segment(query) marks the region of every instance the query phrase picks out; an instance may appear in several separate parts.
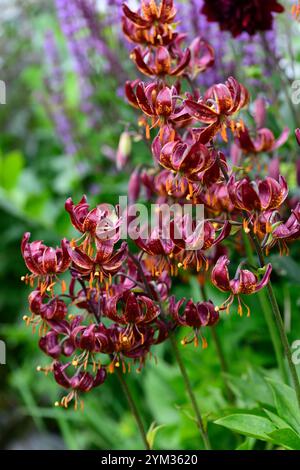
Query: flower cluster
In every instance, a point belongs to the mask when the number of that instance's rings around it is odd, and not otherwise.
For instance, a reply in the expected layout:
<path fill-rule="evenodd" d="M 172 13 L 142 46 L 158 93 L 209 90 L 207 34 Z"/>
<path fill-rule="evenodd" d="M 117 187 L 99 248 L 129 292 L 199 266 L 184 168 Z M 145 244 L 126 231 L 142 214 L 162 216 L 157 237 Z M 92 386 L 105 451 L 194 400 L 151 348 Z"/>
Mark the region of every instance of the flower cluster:
<path fill-rule="evenodd" d="M 149 230 L 137 229 L 136 218 L 126 211 L 103 204 L 91 209 L 85 196 L 77 205 L 70 198 L 64 203 L 72 224 L 78 233 L 78 238 L 62 240 L 60 249 L 48 247 L 41 241 L 29 242 L 29 233 L 25 234 L 22 243 L 22 253 L 29 272 L 24 278 L 33 289 L 29 297 L 31 316 L 24 317 L 27 323 L 40 328 L 39 347 L 53 360 L 46 372 L 52 371 L 55 379 L 68 393 L 59 403 L 65 407 L 74 398 L 76 405 L 80 394 L 101 385 L 116 368 L 121 368 L 125 374 L 136 362 L 139 370 L 151 356 L 154 347 L 167 339 L 178 327 L 189 329 L 181 344 L 198 343 L 199 336 L 206 347 L 203 329 L 217 325 L 220 310 L 228 310 L 236 298 L 238 305 L 238 314 L 243 315 L 244 295 L 254 294 L 269 283 L 272 265 L 243 268 L 244 259 L 239 265 L 235 275 L 231 280 L 228 269 L 230 253 L 224 242 L 233 235 L 231 242 L 240 246 L 243 233 L 249 234 L 267 251 L 277 244 L 286 251 L 288 243 L 300 237 L 300 203 L 288 214 L 281 210 L 289 194 L 285 177 L 272 178 L 269 174 L 256 174 L 257 165 L 249 166 L 249 155 L 257 160 L 262 153 L 270 152 L 284 144 L 288 135 L 286 130 L 277 141 L 271 131 L 264 127 L 264 109 L 261 105 L 254 136 L 238 115 L 249 104 L 249 91 L 233 77 L 211 86 L 203 94 L 195 85 L 195 78 L 214 63 L 214 50 L 204 37 L 197 38 L 189 45 L 185 44 L 186 34 L 176 31 L 176 9 L 172 0 L 141 0 L 141 8 L 136 13 L 123 4 L 123 29 L 126 36 L 135 46 L 130 56 L 140 73 L 147 77 L 126 83 L 125 91 L 128 102 L 139 111 L 138 122 L 144 131 L 145 142 L 152 138 L 153 168 L 137 168 L 130 178 L 128 193 L 130 204 L 136 202 L 143 189 L 148 200 L 157 204 L 157 224 Z M 194 273 L 201 283 L 209 282 L 230 296 L 220 307 L 208 300 L 196 303 L 192 300 L 176 299 L 172 294 L 172 278 L 178 276 L 183 280 Z M 225 146 L 231 134 L 240 155 L 238 167 L 216 145 Z M 173 206 L 174 202 L 181 208 L 202 205 L 205 217 L 199 220 L 192 213 L 178 213 Z M 246 11 L 241 6 L 241 12 L 249 16 L 241 24 L 252 32 L 252 14 L 257 15 L 257 2 L 251 2 L 254 6 Z M 124 225 L 135 244 L 133 252 L 122 236 Z M 163 207 L 166 203 L 170 210 L 169 231 L 166 231 Z M 266 2 L 268 12 L 279 10 L 278 2 Z M 268 29 L 271 17 L 267 16 L 267 22 L 262 22 L 261 29 Z"/>

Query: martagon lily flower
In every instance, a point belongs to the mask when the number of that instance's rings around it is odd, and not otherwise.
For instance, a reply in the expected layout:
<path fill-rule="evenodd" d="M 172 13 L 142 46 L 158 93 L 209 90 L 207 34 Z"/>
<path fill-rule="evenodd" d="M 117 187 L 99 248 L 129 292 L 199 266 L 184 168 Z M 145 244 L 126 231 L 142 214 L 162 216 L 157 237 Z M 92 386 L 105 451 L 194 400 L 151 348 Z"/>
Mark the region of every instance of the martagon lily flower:
<path fill-rule="evenodd" d="M 257 276 L 250 271 L 239 267 L 234 278 L 230 280 L 228 269 L 228 266 L 230 262 L 226 255 L 219 258 L 215 266 L 212 271 L 211 278 L 213 284 L 220 290 L 224 292 L 230 292 L 230 297 L 217 309 L 222 310 L 226 310 L 229 314 L 229 309 L 236 296 L 238 300 L 238 314 L 243 315 L 243 309 L 242 304 L 246 307 L 248 316 L 250 315 L 250 308 L 240 299 L 240 294 L 244 294 L 248 295 L 256 293 L 268 284 L 272 270 L 272 265 L 268 264 L 265 268 L 265 271 L 261 280 L 259 281 Z"/>
<path fill-rule="evenodd" d="M 155 0 L 141 0 L 141 9 L 137 12 L 133 12 L 126 4 L 123 4 L 123 11 L 124 15 L 123 20 L 123 31 L 126 37 L 133 42 L 149 44 L 150 45 L 165 45 L 171 42 L 174 37 L 173 24 L 177 12 L 174 6 L 173 0 L 161 0 L 158 5 Z"/>
<path fill-rule="evenodd" d="M 236 182 L 234 174 L 230 178 L 227 186 L 230 199 L 235 208 L 250 213 L 250 219 L 254 219 L 254 231 L 256 231 L 256 225 L 257 215 L 263 212 L 273 210 L 279 208 L 283 203 L 287 197 L 288 193 L 288 186 L 284 177 L 280 176 L 278 181 L 270 177 L 268 177 L 255 183 L 248 178 L 244 178 Z M 244 228 L 247 230 L 247 222 L 245 222 Z"/>
<path fill-rule="evenodd" d="M 244 128 L 243 122 L 237 123 L 230 118 L 248 104 L 249 100 L 249 91 L 235 79 L 233 77 L 229 77 L 225 84 L 220 83 L 209 88 L 205 94 L 204 99 L 197 102 L 190 99 L 185 100 L 185 110 L 196 120 L 208 125 L 207 127 L 194 130 L 199 137 L 199 139 L 204 145 L 210 141 L 220 132 L 224 140 L 227 141 L 226 130 L 228 126 L 233 132 L 237 133 Z"/>
<path fill-rule="evenodd" d="M 79 369 L 77 369 L 74 375 L 70 377 L 66 374 L 66 370 L 70 367 L 71 363 L 62 364 L 56 361 L 53 366 L 53 371 L 54 377 L 57 383 L 63 387 L 71 390 L 67 396 L 63 397 L 60 403 L 58 402 L 55 403 L 56 406 L 62 406 L 67 408 L 70 401 L 75 400 L 75 410 L 78 406 L 78 401 L 83 408 L 83 402 L 78 399 L 78 392 L 87 392 L 94 388 L 99 386 L 103 384 L 106 378 L 106 368 L 99 368 L 95 376 L 92 376 L 89 372 L 85 372 Z"/>
<path fill-rule="evenodd" d="M 183 74 L 191 59 L 191 52 L 188 47 L 183 54 L 175 60 L 174 66 L 172 58 L 167 48 L 160 45 L 155 51 L 147 50 L 143 51 L 140 47 L 136 47 L 132 52 L 131 57 L 134 61 L 137 67 L 144 75 L 161 77 L 168 76 L 175 76 L 177 77 Z"/>
<path fill-rule="evenodd" d="M 245 126 L 244 130 L 240 131 L 236 139 L 237 144 L 242 151 L 247 154 L 257 154 L 263 152 L 271 152 L 277 149 L 286 143 L 289 135 L 289 128 L 285 128 L 280 137 L 276 140 L 273 133 L 270 129 L 264 128 L 259 129 L 255 138 L 252 138 L 247 128 Z"/>
<path fill-rule="evenodd" d="M 46 289 L 52 283 L 55 276 L 64 272 L 67 270 L 70 264 L 70 258 L 68 250 L 69 246 L 69 242 L 64 238 L 61 242 L 61 248 L 54 248 L 46 246 L 40 240 L 29 243 L 30 235 L 32 235 L 28 232 L 24 234 L 21 244 L 21 250 L 26 266 L 32 274 L 30 279 L 26 276 L 21 279 L 32 283 L 35 277 L 42 281 L 43 289 Z"/>
<path fill-rule="evenodd" d="M 185 302 L 184 298 L 177 302 L 176 302 L 174 297 L 170 297 L 169 311 L 171 316 L 177 325 L 188 327 L 192 327 L 194 330 L 194 334 L 190 340 L 187 336 L 182 340 L 182 344 L 185 345 L 193 341 L 194 341 L 195 346 L 198 346 L 198 337 L 201 336 L 203 349 L 207 347 L 207 343 L 200 330 L 203 327 L 211 327 L 217 324 L 219 320 L 219 314 L 214 305 L 211 301 L 194 303 L 191 299 L 185 305 L 182 315 L 179 311 Z"/>

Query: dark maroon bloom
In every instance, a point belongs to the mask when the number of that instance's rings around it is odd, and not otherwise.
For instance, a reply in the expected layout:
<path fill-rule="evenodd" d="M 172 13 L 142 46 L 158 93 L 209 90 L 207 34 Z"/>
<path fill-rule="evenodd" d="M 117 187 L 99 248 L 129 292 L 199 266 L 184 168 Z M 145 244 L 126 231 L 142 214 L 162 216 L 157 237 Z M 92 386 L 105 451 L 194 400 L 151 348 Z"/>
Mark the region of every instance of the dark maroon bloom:
<path fill-rule="evenodd" d="M 148 118 L 152 118 L 152 127 L 160 125 L 160 127 L 169 122 L 180 125 L 186 125 L 187 122 L 191 121 L 190 115 L 184 111 L 184 107 L 182 104 L 178 105 L 176 97 L 178 94 L 178 90 L 173 86 L 170 88 L 166 86 L 162 87 L 155 83 L 146 84 L 138 80 L 133 82 L 126 82 L 125 89 L 126 97 L 131 105 L 141 110 Z M 150 129 L 148 125 L 147 132 L 148 139 Z"/>
<path fill-rule="evenodd" d="M 208 89 L 204 96 L 204 99 L 197 102 L 191 99 L 185 100 L 185 110 L 195 119 L 208 126 L 198 131 L 199 138 L 203 144 L 207 143 L 220 132 L 224 140 L 227 141 L 226 129 L 229 127 L 237 132 L 243 128 L 243 124 L 237 124 L 230 118 L 248 104 L 249 100 L 249 91 L 235 79 L 233 77 L 229 77 L 225 84 L 222 83 L 215 85 Z"/>
<path fill-rule="evenodd" d="M 163 167 L 169 170 L 180 173 L 187 177 L 188 180 L 193 181 L 199 181 L 201 178 L 201 173 L 207 170 L 212 166 L 216 159 L 216 153 L 209 151 L 199 140 L 190 145 L 180 140 L 168 142 L 161 150 L 158 161 Z"/>
<path fill-rule="evenodd" d="M 65 272 L 68 268 L 70 264 L 70 258 L 68 252 L 69 242 L 64 238 L 61 243 L 61 248 L 54 248 L 44 245 L 42 241 L 36 241 L 29 243 L 30 233 L 28 232 L 24 234 L 21 245 L 21 249 L 24 260 L 27 267 L 35 276 L 53 276 L 53 275 Z"/>
<path fill-rule="evenodd" d="M 95 253 L 90 255 L 85 252 L 79 247 L 69 248 L 69 252 L 72 263 L 72 269 L 82 276 L 91 276 L 92 278 L 99 276 L 100 282 L 103 277 L 109 277 L 117 273 L 126 259 L 128 252 L 128 247 L 126 242 L 122 243 L 120 248 L 114 251 L 114 243 L 110 240 L 106 241 L 99 241 L 97 238 Z"/>
<path fill-rule="evenodd" d="M 214 305 L 211 301 L 194 303 L 191 299 L 188 301 L 185 306 L 181 315 L 180 310 L 186 299 L 182 299 L 176 303 L 175 298 L 171 296 L 169 310 L 170 314 L 177 325 L 194 328 L 195 332 L 193 337 L 190 339 L 185 338 L 182 343 L 187 344 L 194 340 L 196 346 L 198 343 L 198 337 L 200 333 L 200 328 L 214 326 L 219 320 L 219 314 Z M 203 348 L 207 346 L 206 340 L 202 337 Z"/>
<path fill-rule="evenodd" d="M 83 234 L 87 234 L 85 241 L 89 242 L 91 238 L 97 237 L 101 239 L 108 239 L 112 242 L 116 243 L 118 241 L 119 227 L 121 223 L 121 220 L 116 210 L 111 206 L 107 204 L 101 204 L 90 211 L 86 196 L 83 196 L 80 202 L 76 206 L 70 197 L 65 203 L 65 208 L 70 215 L 72 224 L 77 230 Z"/>
<path fill-rule="evenodd" d="M 79 369 L 75 372 L 73 376 L 69 377 L 66 373 L 66 369 L 70 367 L 71 363 L 62 364 L 58 362 L 54 362 L 53 369 L 54 377 L 57 383 L 61 386 L 66 389 L 71 389 L 71 392 L 65 397 L 61 401 L 60 405 L 67 408 L 70 401 L 74 398 L 75 400 L 75 410 L 77 407 L 78 399 L 77 392 L 87 392 L 94 388 L 99 386 L 103 384 L 106 378 L 106 369 L 102 367 L 98 369 L 94 376 L 88 372 L 84 372 Z M 59 407 L 59 402 L 55 404 Z"/>
<path fill-rule="evenodd" d="M 60 299 L 56 296 L 50 299 L 48 295 L 42 295 L 40 289 L 34 291 L 28 296 L 29 305 L 31 312 L 35 315 L 39 315 L 45 320 L 60 320 L 64 319 L 67 314 L 67 306 L 64 301 Z"/>
<path fill-rule="evenodd" d="M 126 37 L 133 42 L 144 43 L 151 45 L 167 45 L 173 38 L 174 33 L 172 27 L 176 14 L 176 10 L 173 4 L 173 0 L 161 0 L 158 5 L 155 0 L 142 0 L 140 9 L 138 12 L 134 12 L 125 4 L 123 4 L 123 11 L 124 15 L 123 20 L 123 31 Z"/>
<path fill-rule="evenodd" d="M 281 13 L 284 11 L 284 7 L 276 0 L 204 0 L 204 5 L 201 12 L 207 16 L 208 21 L 214 22 L 218 22 L 221 30 L 231 31 L 229 32 L 235 37 L 239 35 L 244 31 L 253 36 L 257 32 L 271 30 L 273 23 L 273 13 Z"/>
<path fill-rule="evenodd" d="M 270 129 L 264 128 L 259 129 L 255 138 L 252 138 L 247 128 L 240 131 L 236 139 L 236 141 L 239 146 L 243 151 L 245 153 L 255 154 L 263 152 L 271 152 L 275 150 L 284 145 L 288 138 L 289 134 L 289 128 L 285 128 L 280 137 L 276 140 L 273 133 Z"/>
<path fill-rule="evenodd" d="M 183 74 L 188 66 L 191 58 L 191 53 L 189 49 L 186 49 L 182 56 L 175 59 L 175 64 L 167 48 L 160 45 L 155 51 L 143 50 L 139 47 L 137 47 L 132 51 L 131 57 L 134 61 L 137 67 L 144 75 L 161 77 L 168 76 L 179 76 Z"/>
<path fill-rule="evenodd" d="M 237 272 L 234 278 L 230 280 L 228 269 L 228 266 L 230 262 L 227 256 L 220 257 L 212 271 L 211 278 L 213 284 L 220 290 L 224 292 L 230 292 L 231 294 L 229 298 L 224 302 L 220 308 L 229 311 L 229 308 L 236 296 L 237 296 L 239 304 L 238 312 L 241 316 L 243 311 L 242 306 L 242 302 L 240 298 L 240 294 L 245 294 L 249 295 L 259 291 L 268 284 L 272 270 L 272 265 L 268 264 L 265 268 L 265 272 L 261 280 L 259 281 L 258 277 L 249 270 L 238 268 Z M 246 306 L 248 314 L 250 314 L 250 309 Z"/>
<path fill-rule="evenodd" d="M 275 228 L 272 230 L 266 243 L 266 246 L 268 249 L 272 247 L 277 243 L 279 244 L 281 254 L 285 253 L 288 254 L 288 248 L 287 243 L 296 240 L 300 238 L 300 203 L 298 203 L 287 220 L 286 222 L 278 223 L 274 224 Z"/>
<path fill-rule="evenodd" d="M 236 208 L 240 210 L 259 212 L 271 210 L 279 208 L 285 200 L 288 194 L 288 187 L 285 178 L 281 176 L 279 178 L 279 182 L 270 177 L 267 177 L 263 180 L 258 181 L 257 183 L 253 182 L 248 178 L 244 178 L 239 181 L 235 181 L 235 177 L 233 175 L 228 182 L 228 190 L 231 201 Z"/>
<path fill-rule="evenodd" d="M 128 291 L 120 295 L 111 297 L 107 302 L 105 308 L 105 312 L 108 317 L 115 322 L 120 324 L 133 326 L 146 325 L 156 319 L 160 313 L 158 306 L 149 298 L 143 295 L 136 295 L 134 292 Z"/>

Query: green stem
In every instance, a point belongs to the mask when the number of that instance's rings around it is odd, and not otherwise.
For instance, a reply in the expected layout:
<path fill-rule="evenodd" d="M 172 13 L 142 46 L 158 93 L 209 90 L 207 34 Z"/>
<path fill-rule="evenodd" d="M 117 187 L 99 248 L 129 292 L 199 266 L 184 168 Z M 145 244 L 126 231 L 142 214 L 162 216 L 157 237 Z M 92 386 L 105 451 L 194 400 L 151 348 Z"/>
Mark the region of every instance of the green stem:
<path fill-rule="evenodd" d="M 132 413 L 135 419 L 143 442 L 146 450 L 150 450 L 150 447 L 148 442 L 147 437 L 141 417 L 135 403 L 128 386 L 125 380 L 121 371 L 117 368 L 116 369 L 115 368 L 117 375 L 122 387 Z"/>
<path fill-rule="evenodd" d="M 288 377 L 283 357 L 283 349 L 281 343 L 280 336 L 277 327 L 265 290 L 260 290 L 257 294 L 261 308 L 263 312 L 265 319 L 269 332 L 273 346 L 276 358 L 277 363 L 282 377 L 285 382 L 288 382 Z M 245 232 L 243 230 L 244 243 L 247 255 L 248 260 L 251 265 L 255 265 L 254 257 L 250 241 Z"/>
<path fill-rule="evenodd" d="M 223 379 L 227 398 L 230 403 L 234 403 L 234 396 L 230 387 L 228 383 L 227 376 L 229 370 L 228 366 L 221 342 L 215 326 L 212 326 L 210 329 L 217 354 L 220 364 Z M 206 292 L 205 286 L 201 284 L 200 287 L 202 297 L 205 303 L 208 299 Z"/>
<path fill-rule="evenodd" d="M 181 372 L 182 377 L 193 408 L 196 416 L 197 425 L 204 444 L 206 450 L 211 450 L 208 434 L 204 427 L 203 422 L 199 408 L 195 397 L 193 391 L 185 366 L 182 360 L 180 352 L 178 348 L 176 340 L 171 332 L 169 336 L 170 342 L 175 355 L 175 358 Z M 143 282 L 147 293 L 150 298 L 154 301 L 157 301 L 154 297 L 148 281 L 144 273 L 143 268 L 139 260 L 135 256 L 130 254 L 129 255 L 136 266 Z M 158 291 L 157 294 L 159 300 L 158 302 L 160 307 L 162 319 L 165 320 L 166 316 Z"/>
<path fill-rule="evenodd" d="M 211 447 L 209 439 L 208 434 L 204 426 L 201 414 L 193 391 L 192 386 L 180 353 L 177 343 L 176 339 L 172 333 L 169 337 L 175 356 L 175 357 L 182 375 L 183 380 L 188 394 L 193 408 L 196 416 L 196 420 L 198 428 L 203 440 L 204 444 L 206 450 L 211 450 Z"/>
<path fill-rule="evenodd" d="M 280 337 L 281 341 L 287 360 L 295 390 L 299 407 L 300 409 L 300 385 L 298 376 L 297 371 L 292 359 L 292 355 L 289 344 L 287 336 L 285 331 L 283 322 L 279 308 L 274 292 L 271 282 L 269 282 L 266 287 L 268 294 L 272 310 Z M 266 263 L 263 251 L 257 238 L 255 234 L 251 230 L 248 236 L 250 236 L 256 250 L 259 260 L 260 266 L 264 267 Z"/>

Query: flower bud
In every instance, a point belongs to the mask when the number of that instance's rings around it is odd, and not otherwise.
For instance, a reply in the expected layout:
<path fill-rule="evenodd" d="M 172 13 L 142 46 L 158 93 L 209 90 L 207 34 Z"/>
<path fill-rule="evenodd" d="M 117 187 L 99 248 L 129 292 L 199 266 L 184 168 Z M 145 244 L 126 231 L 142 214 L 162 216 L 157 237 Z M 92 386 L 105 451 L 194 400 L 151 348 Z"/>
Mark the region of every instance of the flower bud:
<path fill-rule="evenodd" d="M 122 133 L 120 137 L 119 144 L 116 156 L 116 165 L 118 170 L 122 170 L 128 161 L 132 148 L 130 134 L 126 131 Z"/>

